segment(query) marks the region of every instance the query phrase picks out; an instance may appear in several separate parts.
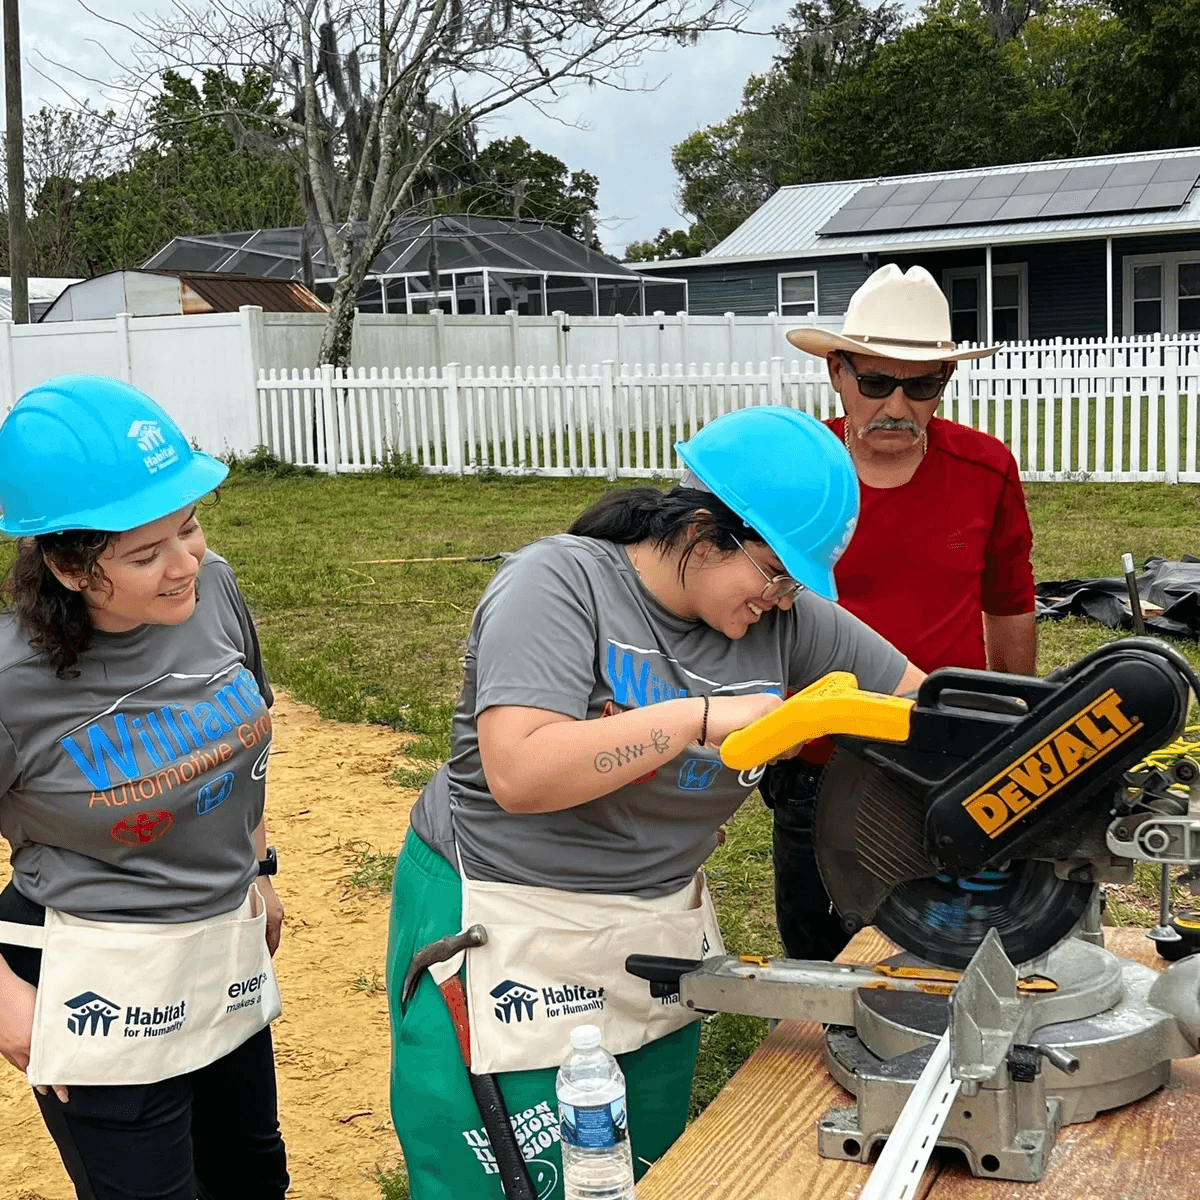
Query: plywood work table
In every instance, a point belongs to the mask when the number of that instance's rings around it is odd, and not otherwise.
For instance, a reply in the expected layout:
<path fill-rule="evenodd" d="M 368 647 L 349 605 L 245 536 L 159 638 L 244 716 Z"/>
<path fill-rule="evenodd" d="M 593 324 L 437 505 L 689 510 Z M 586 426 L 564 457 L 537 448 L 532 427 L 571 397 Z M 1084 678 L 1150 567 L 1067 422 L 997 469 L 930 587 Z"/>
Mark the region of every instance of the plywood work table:
<path fill-rule="evenodd" d="M 870 1174 L 864 1164 L 822 1159 L 816 1151 L 816 1123 L 828 1108 L 852 1105 L 854 1100 L 825 1072 L 823 1027 L 810 1022 L 782 1021 L 712 1103 L 637 1186 L 638 1200 L 853 1200 Z M 1143 1100 L 1100 1115 L 1095 1121 L 1062 1128 L 1047 1176 L 1033 1184 L 973 1177 L 959 1154 L 935 1152 L 921 1182 L 917 1200 L 1177 1200 L 1200 1192 L 1200 1059 L 1175 1061 L 1170 1085 Z M 1115 953 L 1160 969 L 1165 966 L 1141 929 L 1105 929 L 1107 947 Z M 878 962 L 894 951 L 892 946 L 874 930 L 864 930 L 841 957 L 844 961 Z"/>

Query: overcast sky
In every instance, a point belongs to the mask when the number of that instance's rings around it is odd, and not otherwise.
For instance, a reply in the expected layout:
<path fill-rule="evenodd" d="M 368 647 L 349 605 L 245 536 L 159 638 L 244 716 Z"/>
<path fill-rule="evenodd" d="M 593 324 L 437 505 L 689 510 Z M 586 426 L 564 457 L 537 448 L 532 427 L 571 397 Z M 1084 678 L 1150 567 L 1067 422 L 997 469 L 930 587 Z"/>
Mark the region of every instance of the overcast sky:
<path fill-rule="evenodd" d="M 675 210 L 675 177 L 670 162 L 670 148 L 694 130 L 718 121 L 737 108 L 745 78 L 768 67 L 779 46 L 773 38 L 726 33 L 705 38 L 695 47 L 674 49 L 647 57 L 644 70 L 650 82 L 663 81 L 654 93 L 626 93 L 580 87 L 567 92 L 554 106 L 558 121 L 522 104 L 491 121 L 483 138 L 521 134 L 536 147 L 557 156 L 572 170 L 585 169 L 599 176 L 600 237 L 608 250 L 619 257 L 628 241 L 652 238 L 662 226 L 678 227 L 684 223 Z M 62 63 L 84 76 L 103 79 L 114 75 L 113 57 L 120 58 L 124 42 L 121 32 L 90 15 L 77 0 L 25 0 L 21 11 L 26 114 L 46 104 L 67 103 L 64 87 L 76 96 L 95 91 L 74 76 L 49 64 Z M 169 6 L 162 0 L 88 0 L 91 9 L 132 24 L 136 13 Z M 749 25 L 765 31 L 784 20 L 790 0 L 754 0 Z"/>

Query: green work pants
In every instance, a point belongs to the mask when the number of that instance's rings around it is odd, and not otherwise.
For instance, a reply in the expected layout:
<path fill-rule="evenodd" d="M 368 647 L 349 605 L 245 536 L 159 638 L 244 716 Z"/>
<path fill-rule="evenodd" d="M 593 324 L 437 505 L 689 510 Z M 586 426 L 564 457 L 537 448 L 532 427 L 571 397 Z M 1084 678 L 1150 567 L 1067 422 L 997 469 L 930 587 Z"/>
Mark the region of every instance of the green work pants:
<path fill-rule="evenodd" d="M 426 944 L 461 928 L 461 884 L 454 869 L 410 831 L 395 870 L 387 962 L 387 982 L 392 1028 L 391 1110 L 409 1173 L 412 1200 L 503 1200 L 503 1190 L 467 1077 L 451 1021 L 440 992 L 427 974 L 402 1013 L 399 994 L 412 954 Z M 699 1022 L 617 1058 L 626 1078 L 631 1145 L 637 1178 L 684 1130 L 699 1040 Z M 555 1083 L 556 1067 L 500 1074 L 500 1087 L 540 1200 L 563 1200 Z"/>

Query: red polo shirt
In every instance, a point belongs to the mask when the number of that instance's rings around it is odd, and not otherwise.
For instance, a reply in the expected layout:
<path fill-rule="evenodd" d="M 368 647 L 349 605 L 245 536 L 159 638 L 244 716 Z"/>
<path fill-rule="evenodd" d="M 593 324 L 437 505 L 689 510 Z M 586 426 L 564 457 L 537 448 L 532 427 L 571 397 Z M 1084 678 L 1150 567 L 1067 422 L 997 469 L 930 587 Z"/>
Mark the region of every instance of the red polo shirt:
<path fill-rule="evenodd" d="M 1014 616 L 1034 609 L 1034 582 L 1030 558 L 1032 535 L 1017 465 L 1010 451 L 996 438 L 955 422 L 934 417 L 927 426 L 928 449 L 912 478 L 900 488 L 878 489 L 860 483 L 861 507 L 856 533 L 834 570 L 840 604 L 890 641 L 918 667 L 927 672 L 943 666 L 986 668 L 982 613 Z M 842 438 L 844 417 L 826 422 Z"/>

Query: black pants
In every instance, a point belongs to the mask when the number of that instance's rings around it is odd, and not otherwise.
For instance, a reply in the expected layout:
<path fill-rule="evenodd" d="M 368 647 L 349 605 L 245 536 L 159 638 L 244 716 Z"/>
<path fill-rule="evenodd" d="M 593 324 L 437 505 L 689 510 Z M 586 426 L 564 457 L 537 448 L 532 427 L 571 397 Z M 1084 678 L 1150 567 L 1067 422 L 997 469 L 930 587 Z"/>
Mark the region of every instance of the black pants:
<path fill-rule="evenodd" d="M 843 930 L 817 870 L 813 839 L 813 820 L 816 794 L 822 768 L 795 759 L 768 768 L 759 786 L 765 803 L 773 810 L 773 852 L 777 925 L 786 956 L 798 959 L 831 960 L 848 944 L 849 936 Z"/>
<path fill-rule="evenodd" d="M 34 1093 L 80 1200 L 213 1200 L 282 1200 L 289 1184 L 285 1150 L 278 1123 L 275 1073 L 270 1029 L 263 1029 L 229 1054 L 202 1069 L 150 1085 L 70 1086 L 68 1103 Z M 44 922 L 44 910 L 26 899 L 10 885 L 0 895 L 0 919 L 38 926 Z M 40 968 L 40 952 L 6 945 L 2 952 L 14 974 L 36 986 Z"/>

